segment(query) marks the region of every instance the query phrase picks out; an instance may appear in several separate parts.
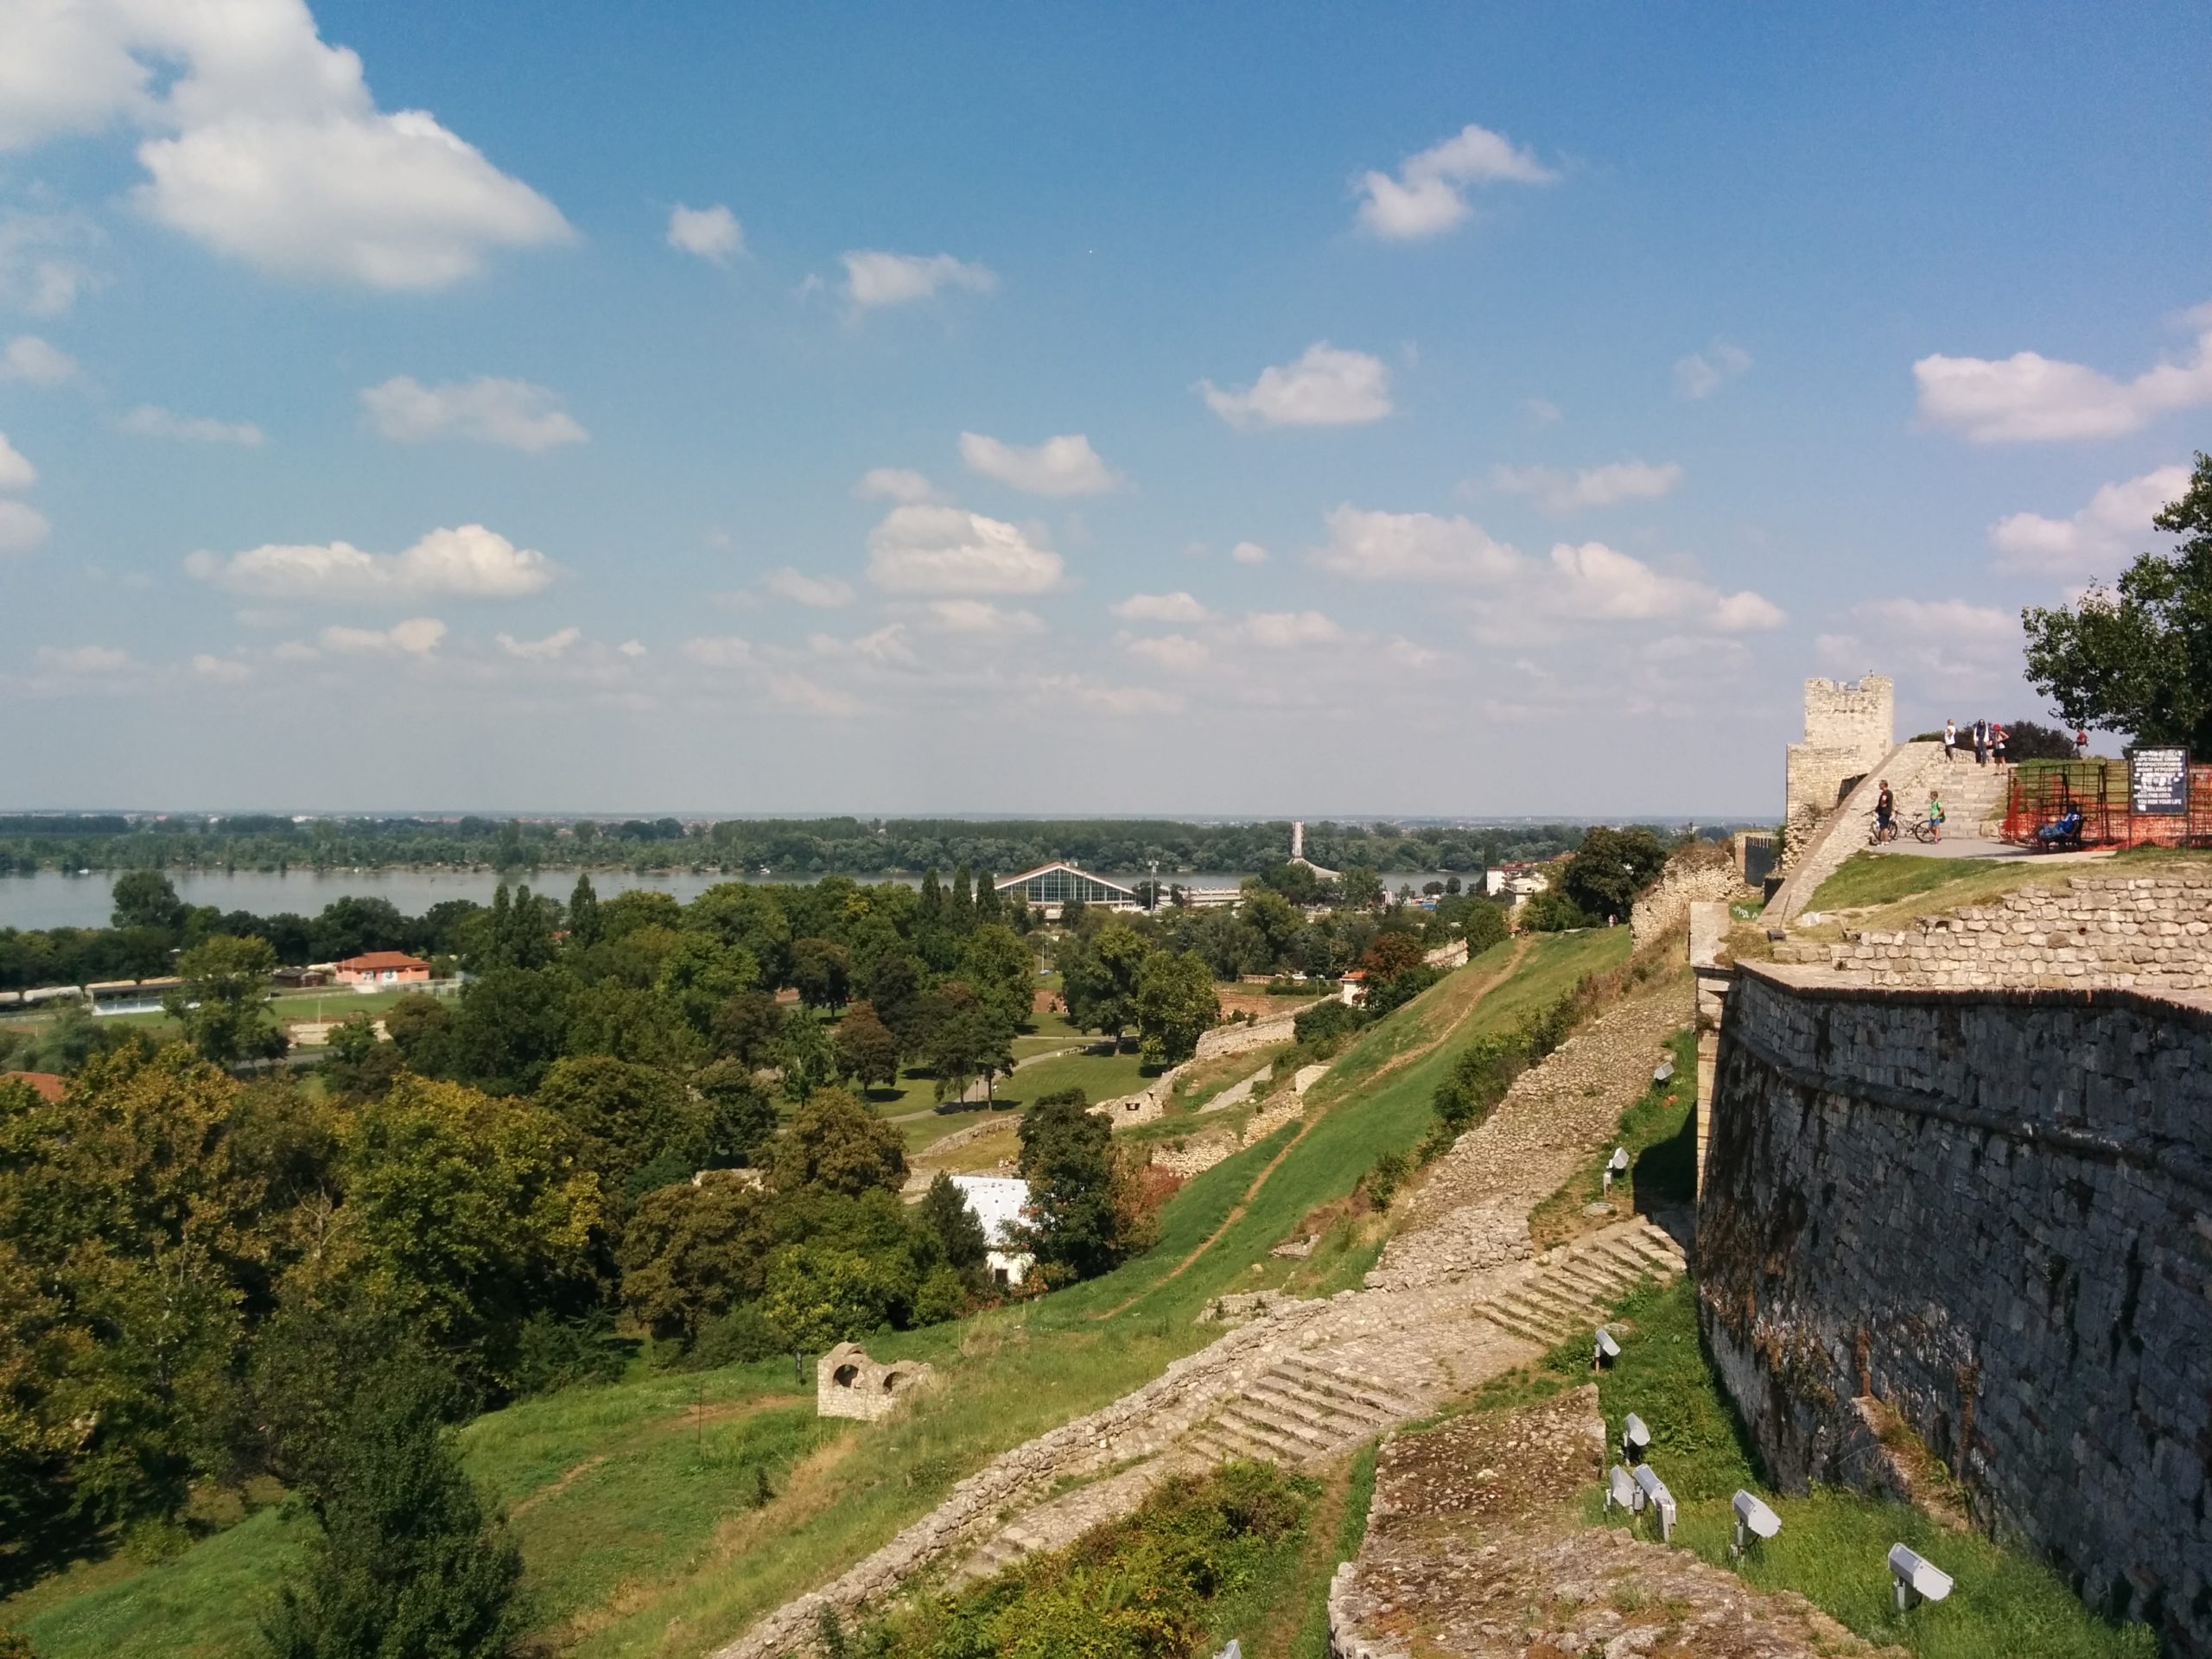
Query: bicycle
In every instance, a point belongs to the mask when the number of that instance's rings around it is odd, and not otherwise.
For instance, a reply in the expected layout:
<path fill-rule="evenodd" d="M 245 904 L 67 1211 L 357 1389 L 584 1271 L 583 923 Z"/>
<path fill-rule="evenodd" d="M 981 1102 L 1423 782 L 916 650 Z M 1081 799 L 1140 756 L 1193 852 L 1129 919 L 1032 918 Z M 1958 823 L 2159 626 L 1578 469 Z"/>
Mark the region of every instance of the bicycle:
<path fill-rule="evenodd" d="M 1898 838 L 1899 828 L 1894 816 L 1887 826 L 1883 825 L 1876 815 L 1870 813 L 1868 818 L 1868 845 L 1879 845 L 1886 842 L 1894 842 Z"/>
<path fill-rule="evenodd" d="M 1940 840 L 1940 824 L 1931 817 L 1923 817 L 1909 826 L 1909 831 L 1916 841 L 1924 844 L 1936 843 Z"/>

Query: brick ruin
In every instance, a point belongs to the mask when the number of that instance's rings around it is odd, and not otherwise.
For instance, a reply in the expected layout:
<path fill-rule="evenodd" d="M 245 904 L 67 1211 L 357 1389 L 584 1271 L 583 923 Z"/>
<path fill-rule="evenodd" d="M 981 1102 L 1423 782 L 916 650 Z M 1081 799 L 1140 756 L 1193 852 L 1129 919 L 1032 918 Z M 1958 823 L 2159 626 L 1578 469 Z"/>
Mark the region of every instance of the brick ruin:
<path fill-rule="evenodd" d="M 823 1355 L 817 1364 L 817 1415 L 875 1421 L 889 1414 L 907 1395 L 936 1383 L 935 1370 L 925 1362 L 896 1362 L 886 1364 L 874 1361 L 860 1344 L 848 1342 L 837 1344 Z"/>

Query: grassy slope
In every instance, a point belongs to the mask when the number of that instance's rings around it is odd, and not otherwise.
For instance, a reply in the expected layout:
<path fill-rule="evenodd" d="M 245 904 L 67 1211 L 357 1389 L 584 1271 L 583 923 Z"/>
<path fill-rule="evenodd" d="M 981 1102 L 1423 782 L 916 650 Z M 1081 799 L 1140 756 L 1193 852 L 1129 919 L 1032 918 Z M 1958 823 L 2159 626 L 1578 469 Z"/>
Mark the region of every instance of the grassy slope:
<path fill-rule="evenodd" d="M 1512 950 L 1500 946 L 1354 1043 L 1313 1093 L 1314 1124 L 1231 1225 L 1221 1230 L 1255 1178 L 1297 1135 L 1294 1123 L 1187 1183 L 1166 1210 L 1156 1248 L 1113 1274 L 1028 1305 L 871 1341 L 879 1357 L 924 1357 L 948 1373 L 951 1384 L 897 1420 L 869 1430 L 815 1425 L 807 1410 L 776 1402 L 793 1389 L 788 1363 L 772 1362 L 696 1376 L 660 1375 L 531 1402 L 479 1419 L 462 1435 L 468 1467 L 511 1510 L 541 1605 L 563 1646 L 584 1656 L 696 1655 L 890 1538 L 992 1455 L 1133 1389 L 1213 1334 L 1192 1323 L 1205 1301 L 1224 1289 L 1268 1281 L 1249 1271 L 1308 1210 L 1344 1198 L 1379 1152 L 1409 1147 L 1427 1128 L 1430 1096 L 1460 1046 L 1477 1032 L 1502 1027 L 1625 954 L 1625 929 L 1537 939 L 1509 982 L 1477 1000 Z M 270 1511 L 159 1567 L 117 1573 L 111 1563 L 80 1570 L 0 1611 L 24 1624 L 46 1659 L 115 1659 L 248 1652 L 256 1609 L 273 1591 L 289 1528 Z M 767 1467 L 774 1501 L 756 1510 L 754 1465 Z"/>
<path fill-rule="evenodd" d="M 1910 855 L 1855 853 L 1814 893 L 1807 909 L 1818 912 L 1879 907 L 1880 914 L 1857 918 L 1859 925 L 1895 927 L 1910 918 L 1980 902 L 2030 883 L 2060 883 L 2070 876 L 2151 874 L 2176 864 L 2202 866 L 2205 855 L 2152 849 L 2117 854 L 2107 859 L 2055 863 L 2033 859 L 1961 860 Z"/>

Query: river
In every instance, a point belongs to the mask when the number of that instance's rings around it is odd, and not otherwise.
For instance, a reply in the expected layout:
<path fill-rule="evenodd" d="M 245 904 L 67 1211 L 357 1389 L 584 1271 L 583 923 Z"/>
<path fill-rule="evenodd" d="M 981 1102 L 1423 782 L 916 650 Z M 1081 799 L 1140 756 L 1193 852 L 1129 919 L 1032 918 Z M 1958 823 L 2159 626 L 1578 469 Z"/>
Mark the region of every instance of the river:
<path fill-rule="evenodd" d="M 488 902 L 501 877 L 493 872 L 389 869 L 222 873 L 173 871 L 167 874 L 186 903 L 263 915 L 289 912 L 311 917 L 339 898 L 353 895 L 385 899 L 405 915 L 416 916 L 439 903 L 456 899 Z M 45 869 L 29 875 L 0 876 L 0 928 L 102 927 L 111 920 L 112 871 L 78 875 Z M 637 887 L 666 891 L 685 902 L 731 875 L 679 872 L 642 874 L 608 870 L 592 873 L 593 884 L 602 899 Z M 565 899 L 575 880 L 575 871 L 550 869 L 509 879 Z M 1164 881 L 1199 888 L 1236 887 L 1243 877 L 1228 872 L 1161 877 Z M 1392 873 L 1381 878 L 1389 893 L 1445 877 L 1427 873 Z M 918 886 L 918 877 L 855 877 L 863 882 L 893 880 Z M 1114 878 L 1128 884 L 1140 878 L 1125 874 Z"/>

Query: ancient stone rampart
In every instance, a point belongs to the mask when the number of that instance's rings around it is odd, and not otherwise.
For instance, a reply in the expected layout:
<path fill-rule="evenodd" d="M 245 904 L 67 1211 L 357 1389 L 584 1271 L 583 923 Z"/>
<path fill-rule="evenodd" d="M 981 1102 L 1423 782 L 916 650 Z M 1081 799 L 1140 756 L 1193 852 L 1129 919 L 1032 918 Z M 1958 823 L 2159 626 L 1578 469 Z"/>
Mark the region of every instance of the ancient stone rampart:
<path fill-rule="evenodd" d="M 1117 1124 L 1130 1126 L 1148 1122 L 1161 1116 L 1185 1069 L 1202 1061 L 1294 1040 L 1295 1017 L 1313 1004 L 1311 999 L 1300 999 L 1293 1006 L 1249 1022 L 1235 1020 L 1215 1026 L 1199 1036 L 1192 1059 L 1169 1070 L 1132 1095 L 1092 1104 L 1090 1111 L 1111 1117 Z"/>
<path fill-rule="evenodd" d="M 1630 918 L 1633 946 L 1640 950 L 1669 931 L 1684 925 L 1692 902 L 1731 900 L 1744 892 L 1743 880 L 1727 848 L 1705 842 L 1688 848 L 1669 859 L 1655 886 L 1633 903 Z"/>
<path fill-rule="evenodd" d="M 1769 917 L 1787 922 L 1803 910 L 1821 885 L 1855 852 L 1867 845 L 1867 828 L 1884 778 L 1889 780 L 1902 819 L 1909 819 L 1925 797 L 1930 777 L 1940 777 L 1942 748 L 1939 743 L 1908 742 L 1878 758 L 1840 805 L 1824 816 L 1816 814 L 1802 825 L 1794 815 L 1788 827 L 1783 866 L 1789 875 L 1766 906 Z"/>
<path fill-rule="evenodd" d="M 1885 1402 L 1957 1475 L 1976 1522 L 2053 1560 L 2093 1606 L 2156 1624 L 2173 1653 L 2212 1655 L 2212 998 L 2120 990 L 1879 988 L 1847 985 L 1810 968 L 1744 964 L 1727 995 L 1697 1235 L 1701 1323 L 1719 1370 L 1772 1473 L 1786 1489 L 1816 1479 L 1878 1484 L 1858 1396 Z"/>
<path fill-rule="evenodd" d="M 1783 856 L 1786 868 L 1821 822 L 1839 806 L 1851 784 L 1880 763 L 1894 747 L 1894 687 L 1886 677 L 1870 675 L 1857 682 L 1834 682 L 1817 677 L 1804 683 L 1804 741 L 1789 747 L 1786 766 L 1785 823 L 1789 843 Z"/>
<path fill-rule="evenodd" d="M 2176 873 L 2153 875 L 2077 875 L 2051 887 L 2031 884 L 1985 905 L 1916 920 L 1904 929 L 1860 931 L 1832 945 L 1802 942 L 1777 952 L 1826 967 L 1843 982 L 1867 986 L 1969 988 L 2004 986 L 2082 989 L 2113 988 L 2190 991 L 2212 988 L 2212 875 Z"/>

